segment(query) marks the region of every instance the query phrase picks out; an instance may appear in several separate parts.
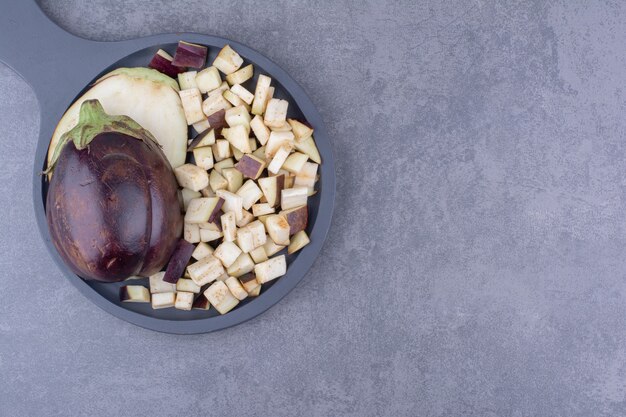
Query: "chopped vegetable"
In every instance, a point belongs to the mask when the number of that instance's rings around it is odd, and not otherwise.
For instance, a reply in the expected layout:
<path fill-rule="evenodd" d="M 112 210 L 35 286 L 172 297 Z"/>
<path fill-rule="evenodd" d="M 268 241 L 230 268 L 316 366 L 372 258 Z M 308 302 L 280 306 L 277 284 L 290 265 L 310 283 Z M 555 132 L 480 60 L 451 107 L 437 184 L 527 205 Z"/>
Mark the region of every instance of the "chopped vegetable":
<path fill-rule="evenodd" d="M 180 87 L 180 90 L 193 89 L 197 88 L 196 79 L 197 71 L 189 71 L 182 73 L 178 74 L 178 83 Z"/>
<path fill-rule="evenodd" d="M 303 205 L 291 209 L 280 211 L 282 215 L 286 216 L 287 222 L 290 226 L 289 234 L 293 235 L 302 230 L 306 229 L 308 222 L 308 209 L 307 205 Z"/>
<path fill-rule="evenodd" d="M 165 274 L 163 278 L 164 281 L 170 283 L 176 283 L 181 276 L 182 276 L 187 265 L 195 248 L 192 244 L 182 239 L 181 238 L 178 242 L 174 252 L 167 266 Z"/>
<path fill-rule="evenodd" d="M 212 255 L 208 255 L 200 260 L 188 266 L 188 271 L 191 278 L 197 285 L 201 286 L 213 282 L 220 276 L 225 273 L 225 271 L 220 260 L 216 258 Z"/>
<path fill-rule="evenodd" d="M 200 294 L 195 300 L 192 305 L 192 309 L 205 310 L 209 310 L 211 305 L 210 304 L 208 300 L 204 295 L 205 294 Z"/>
<path fill-rule="evenodd" d="M 159 49 L 150 62 L 148 66 L 162 73 L 174 78 L 180 73 L 185 72 L 185 69 L 172 65 L 173 58 L 165 50 Z"/>
<path fill-rule="evenodd" d="M 242 84 L 253 77 L 253 65 L 250 64 L 226 76 L 226 81 L 231 85 L 237 85 Z"/>
<path fill-rule="evenodd" d="M 193 302 L 194 298 L 194 293 L 190 292 L 184 292 L 180 291 L 176 293 L 176 298 L 174 307 L 180 310 L 184 310 L 188 311 L 192 309 Z"/>
<path fill-rule="evenodd" d="M 203 107 L 202 96 L 200 92 L 196 87 L 179 91 L 179 94 L 185 115 L 186 120 L 188 125 L 192 125 L 205 119 L 205 115 L 203 112 Z"/>
<path fill-rule="evenodd" d="M 119 293 L 120 297 L 120 301 L 124 302 L 141 303 L 149 303 L 151 299 L 150 294 L 147 288 L 139 285 L 127 285 L 120 287 Z"/>
<path fill-rule="evenodd" d="M 310 243 L 310 239 L 304 230 L 301 230 L 294 235 L 291 239 L 290 243 L 288 247 L 288 254 L 292 254 L 298 251 Z"/>
<path fill-rule="evenodd" d="M 309 137 L 313 135 L 314 130 L 310 127 L 299 121 L 294 119 L 287 119 L 287 121 L 291 127 L 296 139 L 298 142 L 304 139 Z"/>
<path fill-rule="evenodd" d="M 233 296 L 225 283 L 221 281 L 217 281 L 210 286 L 204 293 L 205 296 L 220 314 L 224 314 L 233 309 L 239 302 L 239 300 Z"/>
<path fill-rule="evenodd" d="M 227 278 L 224 282 L 227 286 L 231 293 L 240 301 L 247 298 L 248 294 L 239 281 L 236 277 L 231 277 Z"/>
<path fill-rule="evenodd" d="M 295 188 L 283 189 L 281 193 L 281 208 L 285 209 L 289 209 L 297 207 L 302 205 L 306 205 L 308 196 L 308 189 L 305 187 L 297 187 Z"/>
<path fill-rule="evenodd" d="M 150 292 L 153 294 L 171 292 L 176 292 L 176 284 L 165 282 L 163 279 L 166 272 L 162 271 L 150 276 L 149 278 Z"/>
<path fill-rule="evenodd" d="M 285 274 L 286 272 L 286 259 L 284 255 L 282 255 L 277 257 L 273 258 L 259 264 L 255 265 L 254 272 L 257 280 L 261 285 L 275 279 Z"/>
<path fill-rule="evenodd" d="M 255 264 L 250 256 L 246 253 L 242 253 L 232 265 L 227 269 L 227 273 L 231 276 L 238 277 L 247 273 L 253 270 Z"/>
<path fill-rule="evenodd" d="M 229 45 L 225 45 L 219 53 L 213 63 L 213 65 L 217 68 L 223 73 L 228 75 L 233 73 L 239 69 L 243 63 L 243 60 L 240 55 L 233 50 Z"/>
<path fill-rule="evenodd" d="M 213 253 L 213 248 L 207 244 L 203 242 L 200 242 L 196 247 L 193 253 L 192 254 L 192 258 L 199 260 Z"/>
<path fill-rule="evenodd" d="M 177 281 L 176 286 L 176 290 L 177 292 L 181 292 L 200 293 L 201 287 L 195 283 L 192 279 L 191 279 L 182 278 Z"/>
<path fill-rule="evenodd" d="M 207 47 L 183 41 L 179 41 L 172 64 L 173 65 L 179 67 L 189 67 L 199 69 L 205 65 L 207 54 Z"/>
<path fill-rule="evenodd" d="M 180 186 L 197 192 L 209 185 L 208 172 L 192 164 L 185 164 L 174 169 L 174 173 Z"/>
<path fill-rule="evenodd" d="M 152 294 L 152 298 L 151 300 L 153 309 L 159 309 L 173 307 L 175 304 L 176 296 L 176 292 L 170 292 L 168 293 L 160 293 Z"/>
<path fill-rule="evenodd" d="M 197 73 L 195 81 L 197 88 L 204 94 L 205 94 L 220 87 L 222 80 L 216 67 L 211 66 Z"/>

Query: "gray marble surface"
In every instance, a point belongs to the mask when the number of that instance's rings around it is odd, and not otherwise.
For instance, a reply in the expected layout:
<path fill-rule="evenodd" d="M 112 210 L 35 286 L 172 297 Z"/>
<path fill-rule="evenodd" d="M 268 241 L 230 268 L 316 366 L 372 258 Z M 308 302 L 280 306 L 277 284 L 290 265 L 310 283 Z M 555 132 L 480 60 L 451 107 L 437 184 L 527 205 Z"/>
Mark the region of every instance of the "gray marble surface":
<path fill-rule="evenodd" d="M 135 327 L 104 313 L 79 294 L 56 269 L 39 238 L 34 220 L 30 184 L 39 114 L 36 98 L 24 81 L 6 67 L 0 66 L 0 178 L 3 184 L 0 199 L 0 416 L 202 416 L 618 416 L 626 414 L 626 255 L 626 3 L 614 1 L 498 1 L 304 2 L 97 0 L 45 0 L 41 6 L 52 19 L 68 31 L 90 39 L 115 40 L 163 32 L 194 31 L 228 37 L 254 47 L 286 69 L 305 87 L 326 121 L 336 155 L 338 182 L 336 212 L 328 241 L 310 273 L 290 295 L 265 314 L 238 327 L 211 334 L 187 337 L 161 334 Z"/>

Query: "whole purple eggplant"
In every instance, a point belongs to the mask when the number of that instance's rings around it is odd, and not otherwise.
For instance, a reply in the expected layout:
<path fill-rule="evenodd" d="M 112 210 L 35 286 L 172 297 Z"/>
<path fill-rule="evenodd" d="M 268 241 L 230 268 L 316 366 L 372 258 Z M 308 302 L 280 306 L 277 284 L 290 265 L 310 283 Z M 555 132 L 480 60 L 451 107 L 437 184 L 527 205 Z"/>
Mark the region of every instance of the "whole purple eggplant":
<path fill-rule="evenodd" d="M 51 175 L 47 196 L 46 215 L 52 241 L 64 262 L 81 278 L 109 282 L 119 281 L 134 275 L 147 276 L 160 271 L 168 261 L 174 250 L 182 229 L 182 214 L 177 194 L 178 186 L 171 167 L 164 154 L 150 133 L 127 116 L 107 116 L 98 100 L 89 100 L 82 103 L 78 125 L 64 136 L 55 150 L 55 154 L 47 171 Z"/>

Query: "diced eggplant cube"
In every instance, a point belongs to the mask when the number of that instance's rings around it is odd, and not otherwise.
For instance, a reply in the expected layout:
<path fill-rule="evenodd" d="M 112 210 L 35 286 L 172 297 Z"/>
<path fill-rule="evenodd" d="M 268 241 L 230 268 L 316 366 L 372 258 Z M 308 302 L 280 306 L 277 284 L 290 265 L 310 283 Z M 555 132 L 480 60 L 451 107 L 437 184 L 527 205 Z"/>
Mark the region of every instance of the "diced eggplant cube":
<path fill-rule="evenodd" d="M 255 266 L 254 270 L 257 281 L 261 284 L 263 284 L 273 280 L 285 274 L 287 269 L 286 260 L 285 255 L 281 255 L 274 258 L 269 259 L 269 260 L 256 265 Z"/>
<path fill-rule="evenodd" d="M 286 145 L 282 145 L 278 150 L 268 166 L 268 172 L 273 174 L 277 174 L 286 160 L 290 152 L 290 148 Z"/>
<path fill-rule="evenodd" d="M 203 197 L 201 198 L 192 199 L 189 203 L 187 211 L 185 214 L 185 222 L 200 224 L 198 223 L 213 222 L 218 216 L 220 211 L 225 201 L 219 197 Z"/>
<path fill-rule="evenodd" d="M 214 164 L 213 170 L 217 171 L 218 173 L 223 174 L 223 169 L 227 168 L 231 168 L 234 167 L 234 162 L 232 158 L 228 158 Z"/>
<path fill-rule="evenodd" d="M 260 177 L 266 165 L 265 161 L 251 154 L 245 154 L 241 159 L 235 166 L 236 169 L 242 173 L 245 177 L 256 180 Z"/>
<path fill-rule="evenodd" d="M 242 83 L 233 84 L 230 90 L 247 104 L 251 105 L 254 99 L 254 94 L 249 91 L 240 84 Z"/>
<path fill-rule="evenodd" d="M 222 80 L 216 67 L 210 66 L 197 73 L 195 81 L 197 86 L 202 93 L 205 94 L 220 87 Z"/>
<path fill-rule="evenodd" d="M 172 64 L 179 67 L 189 67 L 199 69 L 205 65 L 207 54 L 207 47 L 183 41 L 179 41 Z"/>
<path fill-rule="evenodd" d="M 249 272 L 253 270 L 255 264 L 250 256 L 246 253 L 241 253 L 235 262 L 227 269 L 227 273 L 231 276 L 238 277 Z"/>
<path fill-rule="evenodd" d="M 246 140 L 249 134 L 251 117 L 247 110 L 244 106 L 240 105 L 226 110 L 225 119 L 228 124 L 231 128 L 235 126 L 241 125 L 246 127 Z"/>
<path fill-rule="evenodd" d="M 152 298 L 151 300 L 153 309 L 160 309 L 165 308 L 174 307 L 176 298 L 176 292 L 170 292 L 168 293 L 160 293 L 152 294 Z"/>
<path fill-rule="evenodd" d="M 207 117 L 207 119 L 212 129 L 213 129 L 217 132 L 216 133 L 220 132 L 222 128 L 226 125 L 225 118 L 225 111 L 226 110 L 222 109 L 215 112 L 213 113 Z"/>
<path fill-rule="evenodd" d="M 239 256 L 243 252 L 235 243 L 227 241 L 223 241 L 214 251 L 213 256 L 221 261 L 223 265 L 227 268 L 231 266 Z"/>
<path fill-rule="evenodd" d="M 209 179 L 207 171 L 193 164 L 185 164 L 174 169 L 174 174 L 180 186 L 197 192 L 209 185 Z"/>
<path fill-rule="evenodd" d="M 303 168 L 308 159 L 308 155 L 299 152 L 295 152 L 290 154 L 284 164 L 282 168 L 294 175 L 298 174 Z"/>
<path fill-rule="evenodd" d="M 202 242 L 200 242 L 196 247 L 193 253 L 192 254 L 192 258 L 199 260 L 213 253 L 213 248 L 206 243 Z"/>
<path fill-rule="evenodd" d="M 185 222 L 183 230 L 183 236 L 186 241 L 190 243 L 196 243 L 200 242 L 200 229 L 198 224 L 189 223 Z"/>
<path fill-rule="evenodd" d="M 226 189 L 228 186 L 228 182 L 217 170 L 213 169 L 210 174 L 209 179 L 209 185 L 213 192 L 217 192 L 217 190 Z"/>
<path fill-rule="evenodd" d="M 267 201 L 270 206 L 275 207 L 280 203 L 281 193 L 285 183 L 285 175 L 277 175 L 269 177 L 259 178 L 258 182 L 261 189 Z"/>
<path fill-rule="evenodd" d="M 173 78 L 177 78 L 177 74 L 181 73 L 185 71 L 185 69 L 172 65 L 173 57 L 163 50 L 159 49 L 150 62 L 148 66 L 156 70 Z"/>
<path fill-rule="evenodd" d="M 139 303 L 149 303 L 151 299 L 149 290 L 145 287 L 140 285 L 126 285 L 121 287 L 120 288 L 119 293 L 120 301 L 124 302 Z"/>
<path fill-rule="evenodd" d="M 244 209 L 248 210 L 260 199 L 263 194 L 261 190 L 254 181 L 250 179 L 243 184 L 239 189 L 236 194 L 242 197 L 242 205 Z"/>
<path fill-rule="evenodd" d="M 254 220 L 254 216 L 249 211 L 242 209 L 242 215 L 241 219 L 237 221 L 237 226 L 241 228 L 247 225 Z"/>
<path fill-rule="evenodd" d="M 250 126 L 256 137 L 261 145 L 264 146 L 268 141 L 271 133 L 269 128 L 265 125 L 261 116 L 257 114 L 250 122 Z"/>
<path fill-rule="evenodd" d="M 177 292 L 181 292 L 200 293 L 200 289 L 202 288 L 191 279 L 182 278 L 177 281 L 176 286 L 176 290 Z"/>
<path fill-rule="evenodd" d="M 297 120 L 293 119 L 287 119 L 287 121 L 291 127 L 297 142 L 308 137 L 312 136 L 314 130 L 310 127 Z"/>
<path fill-rule="evenodd" d="M 225 90 L 222 94 L 224 98 L 225 99 L 231 104 L 235 107 L 239 106 L 243 107 L 246 111 L 247 112 L 249 112 L 250 106 L 246 103 L 238 96 L 235 94 L 230 90 Z"/>
<path fill-rule="evenodd" d="M 223 233 L 216 224 L 212 223 L 205 223 L 200 225 L 200 238 L 201 242 L 210 242 L 219 239 L 223 237 Z"/>
<path fill-rule="evenodd" d="M 208 255 L 200 260 L 188 266 L 188 271 L 191 278 L 197 285 L 201 286 L 213 282 L 220 276 L 226 272 L 220 260 L 216 258 L 212 255 Z"/>
<path fill-rule="evenodd" d="M 271 78 L 262 74 L 260 74 L 258 78 L 255 90 L 254 99 L 252 106 L 251 112 L 256 115 L 263 115 L 269 94 Z"/>
<path fill-rule="evenodd" d="M 165 273 L 164 271 L 155 274 L 149 277 L 150 292 L 153 294 L 161 293 L 174 292 L 176 291 L 176 284 L 167 282 L 163 280 Z"/>
<path fill-rule="evenodd" d="M 260 203 L 258 204 L 254 204 L 252 207 L 252 212 L 255 217 L 257 217 L 263 215 L 274 214 L 275 210 L 270 204 L 266 203 Z"/>
<path fill-rule="evenodd" d="M 239 69 L 243 63 L 243 60 L 239 54 L 232 49 L 229 45 L 225 45 L 220 51 L 214 61 L 213 66 L 219 69 L 223 73 L 228 75 L 233 73 Z"/>
<path fill-rule="evenodd" d="M 197 88 L 192 88 L 188 89 L 179 91 L 181 102 L 188 125 L 192 125 L 205 119 L 205 115 L 203 112 L 202 96 L 200 92 Z"/>
<path fill-rule="evenodd" d="M 214 157 L 215 161 L 221 161 L 228 158 L 232 156 L 232 154 L 229 141 L 224 139 L 218 139 L 215 144 L 212 145 Z M 221 130 L 226 130 L 225 128 Z"/>
<path fill-rule="evenodd" d="M 266 222 L 266 228 L 268 233 L 270 237 L 276 244 L 285 246 L 289 244 L 290 228 L 289 224 L 285 216 L 280 214 L 278 215 L 271 215 L 267 217 Z M 269 252 L 267 256 L 270 256 Z"/>
<path fill-rule="evenodd" d="M 192 305 L 192 309 L 203 310 L 209 310 L 211 305 L 210 304 L 208 300 L 204 295 L 205 294 L 200 294 L 195 300 Z"/>
<path fill-rule="evenodd" d="M 241 301 L 243 299 L 247 298 L 248 294 L 241 284 L 237 278 L 231 276 L 224 281 L 230 291 L 234 297 Z"/>
<path fill-rule="evenodd" d="M 289 235 L 293 235 L 298 232 L 306 229 L 308 222 L 308 207 L 305 205 L 287 210 L 282 211 L 279 213 L 285 216 L 290 227 Z"/>
<path fill-rule="evenodd" d="M 188 146 L 187 152 L 194 150 L 195 148 L 208 147 L 214 144 L 216 139 L 215 134 L 215 128 L 210 128 L 202 133 L 198 134 L 192 141 Z M 208 125 L 209 124 L 208 119 L 206 119 Z"/>
<path fill-rule="evenodd" d="M 176 283 L 183 274 L 185 269 L 191 258 L 191 255 L 195 249 L 195 246 L 183 239 L 179 239 L 174 251 L 168 263 L 163 280 L 170 283 Z"/>
<path fill-rule="evenodd" d="M 201 197 L 201 193 L 187 188 L 183 188 L 181 192 L 183 201 L 183 207 L 185 211 L 187 210 L 189 203 L 192 199 Z"/>
<path fill-rule="evenodd" d="M 226 81 L 231 85 L 237 85 L 241 84 L 245 82 L 253 77 L 253 66 L 254 65 L 250 64 L 226 76 Z"/>
<path fill-rule="evenodd" d="M 238 278 L 244 289 L 248 293 L 260 285 L 256 279 L 256 277 L 254 273 L 245 273 L 247 274 L 241 276 Z"/>
<path fill-rule="evenodd" d="M 231 211 L 234 212 L 238 222 L 243 216 L 243 201 L 242 197 L 238 195 L 225 190 L 219 190 L 215 193 L 225 201 L 221 209 L 225 212 Z"/>
<path fill-rule="evenodd" d="M 176 293 L 175 307 L 176 309 L 190 311 L 192 307 L 194 299 L 194 293 L 180 291 Z"/>
<path fill-rule="evenodd" d="M 285 210 L 301 206 L 307 204 L 308 194 L 308 189 L 305 187 L 296 187 L 282 190 L 281 197 L 281 209 Z"/>
<path fill-rule="evenodd" d="M 301 230 L 292 237 L 290 243 L 288 247 L 288 254 L 292 254 L 298 251 L 308 244 L 310 243 L 310 239 L 304 230 Z"/>
<path fill-rule="evenodd" d="M 248 128 L 244 125 L 236 125 L 230 128 L 226 128 L 222 129 L 222 133 L 230 145 L 237 149 L 243 153 L 250 153 L 252 152 L 250 148 Z"/>
<path fill-rule="evenodd" d="M 316 183 L 317 171 L 319 166 L 317 163 L 305 162 L 301 170 L 296 174 L 294 182 L 294 186 L 299 187 L 306 187 L 310 191 L 314 189 L 315 181 Z"/>
<path fill-rule="evenodd" d="M 192 126 L 196 132 L 200 134 L 207 131 L 210 127 L 210 123 L 209 123 L 208 119 L 204 119 L 199 122 L 194 123 Z"/>
<path fill-rule="evenodd" d="M 212 115 L 219 111 L 228 109 L 232 107 L 232 104 L 223 97 L 222 92 L 218 89 L 211 92 L 205 100 L 201 102 L 201 107 L 203 114 L 209 118 L 209 122 Z"/>
<path fill-rule="evenodd" d="M 233 242 L 236 238 L 236 232 L 237 228 L 236 223 L 236 218 L 234 212 L 228 212 L 224 213 L 221 218 L 222 231 L 224 236 L 224 240 L 228 242 Z"/>
<path fill-rule="evenodd" d="M 237 230 L 237 244 L 244 253 L 248 253 L 254 249 L 254 239 L 251 231 L 246 227 L 242 227 Z"/>
<path fill-rule="evenodd" d="M 279 127 L 283 125 L 286 121 L 286 117 L 288 108 L 288 101 L 273 98 L 267 103 L 267 107 L 265 111 L 264 120 L 265 125 L 269 127 Z"/>
<path fill-rule="evenodd" d="M 243 174 L 236 168 L 222 168 L 222 174 L 228 183 L 227 190 L 232 193 L 236 193 L 243 184 Z"/>
<path fill-rule="evenodd" d="M 266 238 L 265 227 L 263 223 L 258 220 L 256 220 L 247 225 L 246 228 L 252 233 L 253 243 L 254 248 L 260 247 L 266 243 Z"/>
<path fill-rule="evenodd" d="M 309 137 L 295 142 L 295 148 L 299 151 L 303 153 L 307 154 L 310 159 L 318 164 L 321 164 L 321 158 L 313 137 Z"/>
<path fill-rule="evenodd" d="M 197 71 L 189 71 L 182 73 L 178 74 L 178 83 L 181 90 L 185 90 L 190 89 L 197 88 L 196 79 Z"/>
<path fill-rule="evenodd" d="M 265 160 L 271 160 L 282 146 L 285 146 L 290 153 L 295 144 L 295 142 L 293 133 L 288 131 L 284 132 L 280 132 L 272 131 L 269 136 L 269 138 L 265 146 Z"/>
<path fill-rule="evenodd" d="M 220 314 L 224 314 L 233 309 L 239 302 L 237 298 L 233 296 L 225 283 L 221 281 L 217 281 L 210 286 L 204 293 L 205 296 Z"/>
<path fill-rule="evenodd" d="M 203 169 L 208 170 L 212 168 L 214 163 L 213 159 L 212 146 L 205 146 L 203 147 L 197 147 L 193 149 L 194 160 L 196 165 Z"/>
<path fill-rule="evenodd" d="M 256 248 L 249 253 L 255 263 L 260 263 L 265 261 L 269 258 L 265 252 L 264 245 Z"/>

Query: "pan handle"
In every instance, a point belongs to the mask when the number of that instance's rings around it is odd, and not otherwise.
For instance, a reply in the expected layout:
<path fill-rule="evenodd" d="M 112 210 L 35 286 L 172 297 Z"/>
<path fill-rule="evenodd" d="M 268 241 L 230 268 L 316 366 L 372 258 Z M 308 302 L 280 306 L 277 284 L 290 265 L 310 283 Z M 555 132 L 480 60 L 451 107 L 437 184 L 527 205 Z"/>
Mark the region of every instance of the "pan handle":
<path fill-rule="evenodd" d="M 0 60 L 18 73 L 37 91 L 38 81 L 42 78 L 49 82 L 51 76 L 55 75 L 55 69 L 65 68 L 64 61 L 67 55 L 63 53 L 63 49 L 71 48 L 74 43 L 81 40 L 60 28 L 48 18 L 34 0 L 12 1 L 10 7 L 4 7 L 0 16 Z M 59 48 L 58 45 L 64 45 L 66 48 Z"/>

